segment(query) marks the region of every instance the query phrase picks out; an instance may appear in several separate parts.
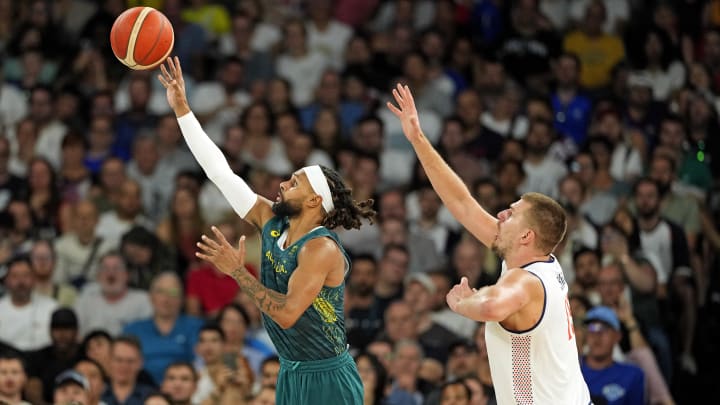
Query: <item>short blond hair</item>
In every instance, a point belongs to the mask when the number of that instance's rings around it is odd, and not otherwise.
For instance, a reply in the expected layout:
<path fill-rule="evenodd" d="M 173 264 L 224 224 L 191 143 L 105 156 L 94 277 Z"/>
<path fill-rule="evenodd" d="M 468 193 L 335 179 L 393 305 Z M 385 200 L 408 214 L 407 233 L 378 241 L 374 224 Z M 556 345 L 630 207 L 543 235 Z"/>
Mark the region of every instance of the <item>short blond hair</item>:
<path fill-rule="evenodd" d="M 529 227 L 536 233 L 536 247 L 547 254 L 552 253 L 563 238 L 566 232 L 567 226 L 567 220 L 565 211 L 560 204 L 553 199 L 540 193 L 530 192 L 522 195 L 521 199 L 530 204 L 530 208 L 524 213 Z"/>

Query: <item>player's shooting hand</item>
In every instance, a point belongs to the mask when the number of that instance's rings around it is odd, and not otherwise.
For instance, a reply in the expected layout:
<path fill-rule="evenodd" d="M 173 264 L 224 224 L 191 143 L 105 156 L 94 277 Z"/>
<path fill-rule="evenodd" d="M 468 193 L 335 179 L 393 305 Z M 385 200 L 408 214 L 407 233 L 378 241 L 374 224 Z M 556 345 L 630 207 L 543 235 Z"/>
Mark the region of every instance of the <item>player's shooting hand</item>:
<path fill-rule="evenodd" d="M 196 244 L 201 250 L 201 252 L 196 252 L 197 257 L 213 264 L 217 269 L 226 274 L 230 275 L 236 270 L 244 268 L 246 247 L 245 246 L 245 235 L 240 238 L 237 249 L 231 246 L 223 234 L 219 231 L 217 227 L 213 226 L 214 239 L 202 234 L 201 241 Z"/>
<path fill-rule="evenodd" d="M 168 102 L 171 107 L 175 112 L 177 116 L 183 115 L 189 111 L 186 95 L 185 86 L 182 70 L 178 57 L 172 58 L 168 57 L 166 64 L 160 64 L 162 74 L 158 75 L 158 79 L 167 90 L 166 94 Z"/>
<path fill-rule="evenodd" d="M 421 138 L 423 135 L 420 126 L 417 110 L 415 106 L 414 99 L 407 85 L 402 85 L 398 83 L 395 89 L 392 90 L 393 95 L 398 105 L 398 108 L 390 102 L 387 102 L 387 107 L 400 119 L 403 131 L 407 139 L 411 142 Z"/>
<path fill-rule="evenodd" d="M 478 291 L 469 286 L 469 282 L 466 277 L 462 277 L 461 282 L 453 287 L 449 292 L 446 297 L 447 303 L 451 310 L 457 312 L 458 304 L 465 299 L 473 295 Z"/>

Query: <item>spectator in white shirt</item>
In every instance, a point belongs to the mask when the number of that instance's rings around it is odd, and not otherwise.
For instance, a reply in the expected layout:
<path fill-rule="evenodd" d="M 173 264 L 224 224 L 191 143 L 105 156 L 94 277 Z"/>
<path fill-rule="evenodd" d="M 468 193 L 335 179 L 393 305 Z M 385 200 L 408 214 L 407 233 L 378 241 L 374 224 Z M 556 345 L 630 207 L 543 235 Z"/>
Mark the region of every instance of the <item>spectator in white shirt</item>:
<path fill-rule="evenodd" d="M 38 137 L 35 146 L 36 155 L 46 158 L 56 170 L 60 167 L 61 155 L 61 143 L 67 130 L 66 126 L 56 118 L 53 109 L 53 95 L 50 89 L 46 87 L 39 86 L 30 91 L 30 106 L 29 115 L 38 125 Z"/>
<path fill-rule="evenodd" d="M 218 71 L 217 77 L 212 80 L 197 84 L 191 100 L 194 110 L 210 138 L 217 143 L 221 142 L 224 128 L 237 121 L 242 111 L 251 101 L 248 93 L 243 87 L 245 64 L 238 56 L 227 56 Z"/>
<path fill-rule="evenodd" d="M 57 308 L 57 302 L 50 298 L 33 293 L 35 281 L 30 261 L 25 257 L 20 257 L 12 260 L 8 265 L 5 280 L 5 286 L 7 290 L 7 295 L 0 299 L 0 340 L 11 344 L 20 350 L 26 351 L 37 350 L 50 344 L 50 320 L 52 312 Z"/>
<path fill-rule="evenodd" d="M 100 257 L 117 246 L 113 246 L 107 239 L 97 236 L 96 232 L 99 216 L 97 207 L 88 199 L 74 204 L 71 209 L 71 231 L 65 233 L 55 240 L 54 248 L 57 254 L 56 265 L 53 275 L 53 281 L 59 283 L 71 283 L 79 288 L 86 282 L 95 279 L 95 273 Z"/>
<path fill-rule="evenodd" d="M 127 164 L 127 173 L 128 177 L 138 182 L 141 187 L 143 213 L 154 223 L 159 222 L 165 214 L 170 201 L 170 197 L 172 193 L 174 178 L 174 173 L 168 170 L 163 170 L 159 164 L 160 160 L 157 137 L 151 132 L 139 132 L 133 142 L 132 160 Z"/>
<path fill-rule="evenodd" d="M 128 288 L 128 271 L 124 260 L 120 254 L 115 251 L 111 251 L 101 257 L 97 272 L 97 283 L 87 285 L 83 290 L 75 305 L 75 309 L 79 320 L 81 336 L 94 329 L 103 329 L 114 336 L 120 333 L 123 327 L 132 321 L 149 317 L 153 312 L 147 292 L 140 290 Z"/>
<path fill-rule="evenodd" d="M 115 209 L 111 211 L 103 213 L 95 229 L 97 235 L 109 241 L 114 246 L 119 246 L 121 237 L 135 225 L 139 225 L 149 229 L 154 229 L 149 220 L 142 213 L 142 195 L 140 186 L 135 180 L 127 179 L 120 185 L 120 191 Z"/>
<path fill-rule="evenodd" d="M 526 155 L 523 167 L 527 176 L 522 188 L 521 193 L 530 192 L 538 192 L 552 197 L 557 199 L 558 193 L 558 181 L 567 173 L 567 169 L 563 163 L 559 162 L 550 155 L 548 153 L 552 144 L 554 135 L 552 124 L 548 122 L 538 120 L 530 123 L 529 129 L 526 139 Z"/>
<path fill-rule="evenodd" d="M 284 41 L 285 47 L 284 53 L 279 56 L 276 66 L 278 75 L 290 82 L 292 89 L 292 100 L 296 107 L 304 107 L 312 101 L 315 89 L 320 81 L 322 73 L 327 67 L 328 63 L 322 54 L 308 49 L 307 42 L 307 33 L 303 20 L 291 20 L 285 24 L 284 31 L 285 37 Z"/>
<path fill-rule="evenodd" d="M 307 7 L 310 20 L 306 26 L 308 34 L 308 46 L 311 51 L 316 51 L 323 54 L 330 65 L 337 69 L 342 69 L 344 65 L 344 53 L 346 46 L 352 35 L 352 31 L 349 26 L 332 18 L 333 5 L 330 0 L 308 0 Z"/>

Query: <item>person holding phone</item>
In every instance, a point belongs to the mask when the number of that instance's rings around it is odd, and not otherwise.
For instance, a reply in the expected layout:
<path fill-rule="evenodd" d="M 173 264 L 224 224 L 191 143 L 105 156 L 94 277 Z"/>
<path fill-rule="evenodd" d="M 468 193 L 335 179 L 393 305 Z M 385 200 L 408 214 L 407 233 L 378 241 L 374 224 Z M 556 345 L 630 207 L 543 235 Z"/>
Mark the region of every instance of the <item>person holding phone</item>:
<path fill-rule="evenodd" d="M 203 361 L 204 366 L 198 370 L 198 381 L 197 388 L 192 398 L 192 404 L 203 404 L 230 403 L 242 403 L 250 395 L 254 380 L 254 376 L 247 360 L 240 354 L 223 352 L 225 338 L 224 331 L 216 324 L 211 322 L 204 325 L 200 330 L 198 342 L 196 346 L 196 352 Z"/>

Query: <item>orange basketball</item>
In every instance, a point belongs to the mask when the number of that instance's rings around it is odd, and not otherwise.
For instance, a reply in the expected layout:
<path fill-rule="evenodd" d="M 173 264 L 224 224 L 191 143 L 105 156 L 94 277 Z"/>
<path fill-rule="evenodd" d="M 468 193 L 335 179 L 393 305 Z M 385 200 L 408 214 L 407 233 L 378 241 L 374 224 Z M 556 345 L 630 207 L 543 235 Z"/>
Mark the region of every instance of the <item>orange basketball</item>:
<path fill-rule="evenodd" d="M 114 55 L 125 65 L 132 69 L 143 70 L 155 68 L 169 56 L 174 44 L 174 33 L 173 28 L 168 19 L 161 12 L 150 7 L 134 7 L 125 11 L 117 17 L 111 29 L 110 38 L 111 45 Z"/>

